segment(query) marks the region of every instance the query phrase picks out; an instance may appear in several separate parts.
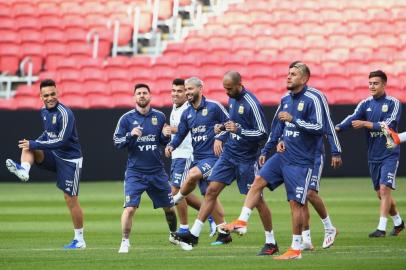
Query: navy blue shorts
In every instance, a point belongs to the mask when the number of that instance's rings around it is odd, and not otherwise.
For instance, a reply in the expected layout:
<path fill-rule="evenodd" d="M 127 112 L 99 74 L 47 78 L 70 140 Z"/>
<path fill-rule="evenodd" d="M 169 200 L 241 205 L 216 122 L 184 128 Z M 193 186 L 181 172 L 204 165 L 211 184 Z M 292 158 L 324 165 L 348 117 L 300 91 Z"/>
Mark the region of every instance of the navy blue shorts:
<path fill-rule="evenodd" d="M 212 169 L 218 159 L 219 158 L 208 158 L 204 159 L 198 160 L 193 161 L 191 168 L 193 167 L 197 167 L 200 171 L 202 173 L 203 177 L 199 182 L 199 190 L 200 188 L 201 195 L 205 195 L 208 185 L 208 183 L 207 178 L 211 175 L 212 171 Z"/>
<path fill-rule="evenodd" d="M 171 207 L 174 205 L 170 187 L 167 174 L 163 170 L 162 172 L 150 175 L 132 172 L 126 172 L 124 183 L 124 190 L 125 200 L 124 207 L 139 207 L 140 202 L 142 194 L 146 191 L 153 203 L 153 208 Z"/>
<path fill-rule="evenodd" d="M 392 189 L 396 189 L 396 174 L 399 162 L 398 159 L 387 159 L 381 162 L 368 162 L 369 169 L 372 181 L 373 187 L 376 191 L 380 189 L 380 185 L 384 185 L 387 186 Z"/>
<path fill-rule="evenodd" d="M 231 158 L 225 157 L 222 154 L 215 164 L 213 168 L 212 173 L 208 179 L 209 182 L 214 181 L 223 183 L 229 186 L 236 179 L 240 193 L 245 195 L 248 193 L 249 189 L 255 178 L 255 174 L 259 171 L 255 161 L 248 162 L 246 161 L 238 161 Z"/>
<path fill-rule="evenodd" d="M 310 180 L 312 173 L 312 169 L 305 167 L 289 164 L 282 159 L 281 154 L 276 154 L 269 158 L 259 172 L 259 175 L 267 181 L 268 185 L 267 185 L 270 190 L 274 190 L 284 182 L 288 201 L 293 200 L 299 203 L 304 204 L 306 201 L 307 191 Z"/>
<path fill-rule="evenodd" d="M 178 189 L 180 189 L 181 186 L 183 182 L 186 178 L 188 174 L 192 160 L 190 157 L 189 159 L 183 158 L 172 159 L 170 174 L 170 184 L 174 187 Z"/>
<path fill-rule="evenodd" d="M 57 178 L 57 187 L 67 194 L 71 196 L 77 196 L 79 192 L 79 184 L 81 175 L 82 163 L 83 159 L 81 158 L 69 160 L 63 159 L 59 157 L 49 150 L 44 150 L 44 159 L 42 163 L 36 164 L 41 168 L 54 172 L 56 172 Z"/>
<path fill-rule="evenodd" d="M 317 192 L 319 192 L 320 188 L 320 182 L 323 169 L 324 165 L 324 155 L 322 154 L 318 155 L 317 154 L 315 161 L 313 169 L 312 175 L 309 186 L 308 188 Z"/>

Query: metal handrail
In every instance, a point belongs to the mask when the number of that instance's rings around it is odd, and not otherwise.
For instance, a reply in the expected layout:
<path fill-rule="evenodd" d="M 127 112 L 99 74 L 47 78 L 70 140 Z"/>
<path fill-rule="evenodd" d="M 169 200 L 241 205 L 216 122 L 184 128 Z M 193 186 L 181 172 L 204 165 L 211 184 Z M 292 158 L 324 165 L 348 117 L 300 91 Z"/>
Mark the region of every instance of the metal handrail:
<path fill-rule="evenodd" d="M 86 37 L 87 44 L 88 43 L 90 43 L 92 39 L 93 37 L 93 39 L 92 58 L 96 59 L 98 58 L 99 42 L 99 33 L 94 29 L 93 29 L 89 31 Z"/>

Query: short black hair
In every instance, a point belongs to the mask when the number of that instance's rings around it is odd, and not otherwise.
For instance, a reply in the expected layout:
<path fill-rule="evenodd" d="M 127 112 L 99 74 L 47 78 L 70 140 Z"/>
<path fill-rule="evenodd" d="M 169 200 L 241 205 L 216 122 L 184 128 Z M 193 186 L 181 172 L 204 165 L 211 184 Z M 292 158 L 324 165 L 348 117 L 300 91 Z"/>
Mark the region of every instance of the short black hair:
<path fill-rule="evenodd" d="M 311 75 L 309 67 L 301 61 L 296 61 L 292 62 L 289 66 L 289 70 L 290 69 L 294 67 L 298 69 L 302 72 L 302 74 L 306 75 L 309 79 L 310 78 L 310 74 Z"/>
<path fill-rule="evenodd" d="M 376 77 L 380 77 L 385 84 L 387 83 L 387 75 L 381 70 L 378 70 L 370 72 L 369 77 L 369 78 Z"/>
<path fill-rule="evenodd" d="M 185 84 L 185 80 L 181 78 L 177 78 L 173 80 L 172 84 L 176 86 L 184 86 Z"/>
<path fill-rule="evenodd" d="M 40 90 L 45 87 L 49 87 L 51 86 L 56 87 L 56 84 L 54 80 L 50 79 L 45 79 L 41 81 L 40 86 Z"/>
<path fill-rule="evenodd" d="M 150 89 L 148 85 L 143 83 L 139 83 L 135 85 L 134 90 L 134 94 L 136 90 L 140 88 L 147 88 L 147 89 L 150 94 Z"/>

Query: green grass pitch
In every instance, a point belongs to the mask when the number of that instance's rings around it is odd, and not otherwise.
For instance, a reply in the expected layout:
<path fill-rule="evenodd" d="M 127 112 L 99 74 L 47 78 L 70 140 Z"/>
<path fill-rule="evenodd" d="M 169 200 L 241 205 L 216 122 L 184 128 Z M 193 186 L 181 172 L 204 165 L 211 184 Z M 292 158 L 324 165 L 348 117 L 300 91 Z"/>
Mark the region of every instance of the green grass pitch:
<path fill-rule="evenodd" d="M 323 237 L 323 227 L 315 211 L 311 210 L 312 237 L 316 250 L 312 252 L 303 252 L 303 260 L 285 261 L 275 261 L 270 257 L 259 257 L 255 256 L 264 243 L 264 235 L 257 212 L 251 216 L 248 234 L 242 237 L 235 235 L 230 245 L 215 247 L 209 245 L 213 239 L 208 237 L 208 228 L 207 223 L 199 240 L 199 245 L 192 251 L 186 252 L 168 242 L 168 229 L 161 209 L 153 210 L 149 198 L 145 195 L 135 217 L 131 239 L 132 248 L 129 254 L 117 254 L 121 238 L 120 231 L 120 218 L 123 200 L 122 181 L 81 183 L 80 200 L 85 213 L 85 236 L 88 248 L 84 250 L 63 251 L 61 247 L 72 239 L 73 234 L 71 222 L 61 193 L 53 183 L 0 183 L 0 269 L 98 269 L 224 269 L 344 269 L 348 270 L 363 269 L 406 269 L 406 230 L 399 236 L 380 239 L 369 239 L 368 234 L 376 228 L 379 216 L 379 205 L 369 179 L 335 178 L 337 179 L 323 179 L 321 194 L 327 205 L 333 222 L 340 232 L 335 244 L 332 248 L 325 250 L 321 248 Z M 290 212 L 286 201 L 284 188 L 280 187 L 276 192 L 265 191 L 265 197 L 272 211 L 275 235 L 281 250 L 285 251 L 291 242 Z M 226 213 L 226 219 L 230 221 L 238 216 L 244 199 L 238 192 L 234 184 L 224 190 L 221 197 Z M 406 220 L 406 178 L 397 178 L 397 190 L 393 193 L 401 213 Z M 191 225 L 196 217 L 196 211 L 190 209 L 189 216 Z M 388 231 L 393 227 L 393 221 L 388 219 Z"/>

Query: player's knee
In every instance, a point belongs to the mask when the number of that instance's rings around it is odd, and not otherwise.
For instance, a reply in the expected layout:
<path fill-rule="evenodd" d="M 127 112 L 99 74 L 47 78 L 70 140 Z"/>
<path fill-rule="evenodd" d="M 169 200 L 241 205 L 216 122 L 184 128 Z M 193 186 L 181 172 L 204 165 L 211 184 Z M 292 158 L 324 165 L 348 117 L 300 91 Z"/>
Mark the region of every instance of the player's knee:
<path fill-rule="evenodd" d="M 218 195 L 220 190 L 216 187 L 211 185 L 209 185 L 206 191 L 205 197 L 212 200 L 216 199 Z"/>
<path fill-rule="evenodd" d="M 389 187 L 382 185 L 381 184 L 380 189 L 378 193 L 380 197 L 380 198 L 390 196 L 391 192 L 391 189 Z"/>
<path fill-rule="evenodd" d="M 310 202 L 314 201 L 317 197 L 318 196 L 317 192 L 313 190 L 309 190 L 307 194 L 307 198 Z"/>
<path fill-rule="evenodd" d="M 202 178 L 202 174 L 201 174 L 200 170 L 195 167 L 190 170 L 187 178 L 188 178 L 187 182 L 191 181 L 195 183 L 198 181 Z"/>
<path fill-rule="evenodd" d="M 127 214 L 131 216 L 134 215 L 135 211 L 136 211 L 136 207 L 126 207 L 124 210 Z"/>

